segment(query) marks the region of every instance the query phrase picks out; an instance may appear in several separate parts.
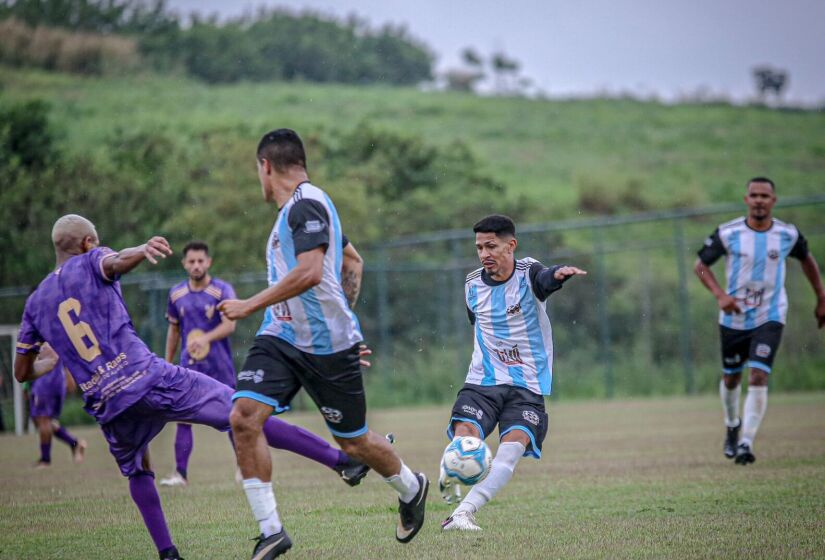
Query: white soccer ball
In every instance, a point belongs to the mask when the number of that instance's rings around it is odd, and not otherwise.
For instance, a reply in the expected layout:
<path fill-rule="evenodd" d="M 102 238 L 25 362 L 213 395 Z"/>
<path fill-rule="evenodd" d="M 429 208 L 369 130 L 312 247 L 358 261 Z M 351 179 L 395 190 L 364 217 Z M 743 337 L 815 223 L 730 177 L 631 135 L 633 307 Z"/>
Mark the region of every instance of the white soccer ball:
<path fill-rule="evenodd" d="M 456 436 L 444 450 L 441 465 L 446 475 L 466 485 L 473 485 L 484 479 L 489 472 L 492 461 L 492 453 L 484 441 L 476 437 L 464 436 Z"/>

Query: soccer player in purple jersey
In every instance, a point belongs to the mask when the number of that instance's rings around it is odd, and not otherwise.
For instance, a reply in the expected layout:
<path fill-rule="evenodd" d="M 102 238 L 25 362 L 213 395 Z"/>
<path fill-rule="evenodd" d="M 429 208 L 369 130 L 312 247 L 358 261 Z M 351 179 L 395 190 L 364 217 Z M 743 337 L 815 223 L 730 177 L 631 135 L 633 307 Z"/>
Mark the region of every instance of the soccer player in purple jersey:
<path fill-rule="evenodd" d="M 51 445 L 53 436 L 67 444 L 72 452 L 73 461 L 78 464 L 83 462 L 87 445 L 85 440 L 75 438 L 70 432 L 60 425 L 59 420 L 62 410 L 66 392 L 66 381 L 63 367 L 56 354 L 47 344 L 40 349 L 45 363 L 51 367 L 50 371 L 31 383 L 30 394 L 30 415 L 39 433 L 41 455 L 36 467 L 45 468 L 51 466 Z"/>
<path fill-rule="evenodd" d="M 51 369 L 36 353 L 46 341 L 52 346 L 83 392 L 85 410 L 97 420 L 123 475 L 128 477 L 131 495 L 140 512 L 161 559 L 181 559 L 169 532 L 149 462 L 148 445 L 169 421 L 181 421 L 208 425 L 221 431 L 228 431 L 233 389 L 201 373 L 169 364 L 152 353 L 135 331 L 124 302 L 118 280 L 146 259 L 153 264 L 173 253 L 168 243 L 163 237 L 153 237 L 143 245 L 118 252 L 101 246 L 93 224 L 82 216 L 68 215 L 57 220 L 51 233 L 57 259 L 56 269 L 45 278 L 27 301 L 18 337 L 14 371 L 19 383 L 36 379 Z M 263 428 L 268 446 L 289 450 L 330 466 L 341 463 L 345 455 L 314 434 L 273 418 Z"/>
<path fill-rule="evenodd" d="M 234 389 L 235 385 L 235 372 L 229 338 L 235 329 L 235 322 L 228 319 L 217 311 L 217 305 L 225 299 L 235 299 L 235 293 L 232 285 L 209 274 L 212 261 L 207 244 L 201 241 L 191 241 L 184 246 L 182 264 L 188 275 L 188 279 L 172 287 L 169 293 L 166 315 L 168 322 L 165 357 L 172 364 L 181 340 L 185 341 L 181 349 L 180 365 L 203 373 Z M 176 471 L 158 482 L 162 486 L 186 486 L 188 482 L 188 462 L 193 449 L 193 436 L 191 423 L 177 423 L 175 446 Z"/>

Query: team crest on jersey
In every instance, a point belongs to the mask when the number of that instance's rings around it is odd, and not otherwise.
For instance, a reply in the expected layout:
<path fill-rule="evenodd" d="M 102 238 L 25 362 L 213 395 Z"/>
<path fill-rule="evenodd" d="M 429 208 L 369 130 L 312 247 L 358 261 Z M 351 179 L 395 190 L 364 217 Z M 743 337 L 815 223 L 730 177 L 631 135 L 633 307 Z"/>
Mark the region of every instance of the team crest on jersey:
<path fill-rule="evenodd" d="M 211 320 L 213 318 L 215 310 L 215 305 L 213 304 L 211 305 L 206 305 L 204 310 L 206 315 L 207 319 Z"/>
<path fill-rule="evenodd" d="M 271 244 L 271 248 L 275 250 L 279 249 L 280 245 L 280 240 L 278 235 L 277 232 L 273 232 L 272 237 Z"/>
<path fill-rule="evenodd" d="M 757 345 L 755 352 L 756 356 L 763 358 L 766 358 L 770 356 L 772 350 L 770 346 L 766 344 L 762 343 Z"/>
<path fill-rule="evenodd" d="M 777 260 L 779 257 L 779 253 L 776 249 L 772 249 L 768 251 L 768 257 L 773 260 Z"/>
<path fill-rule="evenodd" d="M 321 407 L 321 412 L 325 419 L 330 422 L 336 424 L 340 423 L 343 419 L 343 413 L 339 410 L 333 408 L 327 407 Z"/>
<path fill-rule="evenodd" d="M 479 420 L 481 420 L 483 416 L 483 411 L 468 405 L 462 405 L 462 411 L 469 416 L 475 416 Z"/>
<path fill-rule="evenodd" d="M 520 302 L 510 306 L 506 309 L 506 314 L 509 315 L 515 315 L 520 314 L 522 310 Z"/>
<path fill-rule="evenodd" d="M 522 414 L 523 419 L 532 424 L 538 426 L 540 421 L 538 414 L 532 411 L 526 410 Z"/>
<path fill-rule="evenodd" d="M 524 363 L 520 355 L 520 351 L 517 344 L 509 348 L 499 348 L 493 349 L 493 352 L 500 361 L 509 366 L 525 364 Z M 500 341 L 498 345 L 503 345 Z"/>

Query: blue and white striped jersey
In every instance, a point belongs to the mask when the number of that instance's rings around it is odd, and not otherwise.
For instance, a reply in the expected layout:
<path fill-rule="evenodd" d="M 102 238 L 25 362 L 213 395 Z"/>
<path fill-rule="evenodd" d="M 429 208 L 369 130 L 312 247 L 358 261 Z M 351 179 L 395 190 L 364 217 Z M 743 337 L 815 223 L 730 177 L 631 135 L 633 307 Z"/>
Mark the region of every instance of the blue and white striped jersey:
<path fill-rule="evenodd" d="M 770 321 L 785 323 L 788 304 L 784 285 L 786 272 L 786 257 L 792 256 L 801 260 L 808 256 L 807 242 L 794 225 L 774 219 L 771 228 L 763 232 L 755 231 L 748 226 L 745 216 L 720 225 L 706 241 L 698 256 L 708 267 L 721 257 L 725 256 L 726 274 L 726 292 L 736 298 L 742 313 L 730 314 L 720 311 L 719 324 L 737 330 L 750 330 Z"/>
<path fill-rule="evenodd" d="M 514 272 L 508 280 L 501 282 L 492 281 L 482 267 L 468 274 L 465 285 L 465 300 L 474 330 L 474 351 L 465 383 L 485 386 L 508 385 L 525 388 L 537 394 L 546 395 L 551 394 L 553 355 L 552 329 L 546 310 L 546 298 L 554 291 L 560 288 L 562 283 L 553 279 L 554 268 L 548 269 L 532 258 L 516 259 Z"/>
<path fill-rule="evenodd" d="M 293 197 L 281 208 L 266 247 L 269 286 L 274 285 L 297 265 L 297 255 L 321 246 L 326 246 L 321 283 L 296 297 L 267 307 L 262 325 L 256 334 L 277 336 L 302 351 L 313 354 L 326 355 L 346 350 L 363 339 L 358 320 L 349 307 L 341 283 L 341 274 L 343 259 L 342 231 L 340 219 L 331 200 L 325 192 L 308 182 L 303 182 L 296 190 Z"/>

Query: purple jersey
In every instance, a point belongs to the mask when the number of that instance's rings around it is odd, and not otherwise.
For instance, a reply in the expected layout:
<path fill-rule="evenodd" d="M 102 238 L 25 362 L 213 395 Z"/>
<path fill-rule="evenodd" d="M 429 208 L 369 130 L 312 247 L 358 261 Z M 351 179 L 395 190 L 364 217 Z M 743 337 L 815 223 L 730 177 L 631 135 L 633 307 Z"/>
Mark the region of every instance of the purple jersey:
<path fill-rule="evenodd" d="M 192 356 L 187 348 L 187 342 L 191 336 L 199 335 L 212 330 L 221 324 L 221 314 L 216 308 L 220 302 L 227 299 L 236 299 L 234 288 L 228 283 L 214 277 L 208 286 L 202 290 L 196 291 L 190 288 L 188 280 L 178 284 L 170 290 L 166 315 L 169 322 L 179 325 L 182 344 L 180 364 L 184 367 L 202 372 L 219 381 L 234 388 L 235 384 L 235 373 L 229 337 L 211 342 L 203 355 Z"/>
<path fill-rule="evenodd" d="M 55 368 L 32 382 L 30 393 L 30 414 L 32 417 L 41 416 L 45 416 L 53 418 L 59 418 L 66 392 L 66 384 L 65 375 L 62 363 L 59 360 Z"/>
<path fill-rule="evenodd" d="M 125 305 L 117 278 L 108 278 L 102 270 L 102 261 L 116 254 L 110 248 L 101 247 L 84 254 L 72 257 L 45 278 L 27 300 L 17 342 L 17 352 L 23 354 L 36 350 L 45 341 L 49 343 L 76 381 L 83 393 L 86 411 L 102 424 L 110 421 L 144 396 L 158 380 L 160 373 L 152 365 L 158 361 L 135 331 Z"/>

